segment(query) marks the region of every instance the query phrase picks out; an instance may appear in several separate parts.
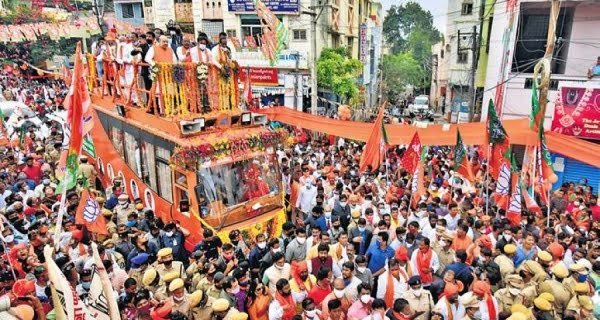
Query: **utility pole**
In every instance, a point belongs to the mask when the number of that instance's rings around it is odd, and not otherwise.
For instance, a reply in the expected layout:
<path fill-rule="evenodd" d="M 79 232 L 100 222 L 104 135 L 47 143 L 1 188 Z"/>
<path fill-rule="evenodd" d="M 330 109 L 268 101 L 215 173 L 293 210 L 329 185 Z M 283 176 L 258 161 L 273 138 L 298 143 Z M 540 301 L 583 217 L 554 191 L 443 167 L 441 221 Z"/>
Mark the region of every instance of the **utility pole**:
<path fill-rule="evenodd" d="M 556 27 L 560 9 L 560 0 L 550 0 L 552 1 L 550 13 L 545 54 L 543 59 L 538 62 L 534 69 L 534 80 L 537 81 L 537 74 L 541 74 L 541 82 L 539 86 L 540 90 L 539 99 L 540 110 L 541 116 L 545 118 L 545 115 L 548 99 L 547 99 L 551 77 L 551 65 L 555 43 L 555 39 Z M 539 129 L 543 131 L 543 128 Z"/>
<path fill-rule="evenodd" d="M 469 117 L 468 122 L 472 122 L 474 117 L 475 105 L 475 98 L 476 94 L 475 81 L 478 59 L 477 36 L 478 38 L 477 31 L 477 26 L 473 24 L 473 30 L 471 34 L 471 46 L 470 50 L 472 53 L 472 63 L 470 72 L 469 85 L 469 96 L 471 99 L 469 109 Z"/>
<path fill-rule="evenodd" d="M 317 5 L 317 0 L 311 0 L 311 5 L 310 9 L 313 11 L 302 11 L 303 14 L 311 15 L 311 53 L 310 58 L 311 80 L 311 114 L 317 114 L 317 90 L 318 86 L 317 81 L 317 30 L 316 32 L 318 20 L 324 9 L 327 5 L 328 1 L 326 1 L 325 5 Z M 321 10 L 317 13 L 316 11 L 318 7 Z"/>

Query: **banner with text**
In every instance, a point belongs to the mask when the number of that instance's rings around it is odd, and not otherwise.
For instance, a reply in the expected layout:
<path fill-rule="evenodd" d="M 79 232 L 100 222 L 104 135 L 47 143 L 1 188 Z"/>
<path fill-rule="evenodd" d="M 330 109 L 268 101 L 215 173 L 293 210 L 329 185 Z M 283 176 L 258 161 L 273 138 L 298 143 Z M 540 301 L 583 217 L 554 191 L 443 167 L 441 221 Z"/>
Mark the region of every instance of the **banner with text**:
<path fill-rule="evenodd" d="M 250 67 L 250 68 L 241 68 L 244 69 L 240 73 L 240 82 L 245 83 L 248 73 L 248 69 L 249 69 L 250 81 L 253 85 L 274 86 L 279 86 L 278 77 L 278 68 L 258 68 Z"/>
<path fill-rule="evenodd" d="M 273 12 L 279 14 L 299 14 L 299 0 L 264 0 L 265 5 Z M 228 11 L 236 13 L 249 13 L 255 11 L 255 6 L 253 0 L 228 0 Z"/>
<path fill-rule="evenodd" d="M 592 87 L 561 86 L 558 91 L 557 98 L 555 104 L 555 110 L 551 130 L 562 134 L 574 136 L 581 138 L 600 140 L 600 88 Z"/>

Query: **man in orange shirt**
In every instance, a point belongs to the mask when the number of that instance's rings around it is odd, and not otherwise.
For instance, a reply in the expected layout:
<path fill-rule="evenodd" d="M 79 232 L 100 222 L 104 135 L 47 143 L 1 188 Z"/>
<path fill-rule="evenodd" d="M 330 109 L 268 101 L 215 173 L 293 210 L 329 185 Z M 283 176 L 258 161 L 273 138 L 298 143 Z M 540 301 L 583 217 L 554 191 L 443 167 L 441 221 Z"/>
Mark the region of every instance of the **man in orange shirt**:
<path fill-rule="evenodd" d="M 469 227 L 467 224 L 461 224 L 457 229 L 456 237 L 453 242 L 452 247 L 452 249 L 456 251 L 460 250 L 464 250 L 466 251 L 468 247 L 472 244 L 472 240 L 471 238 L 467 236 L 467 234 Z"/>

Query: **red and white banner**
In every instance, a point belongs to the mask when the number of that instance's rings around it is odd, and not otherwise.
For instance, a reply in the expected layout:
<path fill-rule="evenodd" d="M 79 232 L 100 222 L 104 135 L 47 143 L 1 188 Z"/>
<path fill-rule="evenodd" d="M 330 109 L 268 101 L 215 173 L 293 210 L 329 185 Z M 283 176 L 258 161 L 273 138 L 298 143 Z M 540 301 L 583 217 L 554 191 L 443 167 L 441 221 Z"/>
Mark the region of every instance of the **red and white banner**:
<path fill-rule="evenodd" d="M 278 79 L 278 68 L 259 68 L 251 67 L 249 68 L 242 68 L 242 70 L 239 74 L 241 83 L 246 81 L 248 69 L 249 69 L 250 78 L 250 82 L 255 85 L 272 86 L 279 86 Z"/>
<path fill-rule="evenodd" d="M 562 134 L 574 136 L 581 138 L 600 140 L 600 88 L 588 87 L 564 86 L 559 88 L 555 105 L 555 110 L 551 130 Z"/>

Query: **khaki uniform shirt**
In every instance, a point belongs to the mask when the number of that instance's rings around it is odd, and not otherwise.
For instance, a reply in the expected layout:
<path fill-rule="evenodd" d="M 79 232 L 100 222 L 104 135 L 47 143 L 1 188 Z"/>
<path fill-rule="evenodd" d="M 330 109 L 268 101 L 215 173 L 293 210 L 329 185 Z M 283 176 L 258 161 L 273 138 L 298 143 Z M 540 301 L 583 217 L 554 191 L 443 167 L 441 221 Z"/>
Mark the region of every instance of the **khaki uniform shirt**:
<path fill-rule="evenodd" d="M 93 187 L 95 186 L 97 172 L 93 165 L 92 165 L 88 163 L 81 163 L 79 166 L 79 171 L 87 180 L 88 186 Z"/>
<path fill-rule="evenodd" d="M 514 296 L 509 293 L 508 288 L 504 288 L 499 290 L 494 293 L 494 297 L 497 299 L 499 307 L 501 311 L 510 312 L 512 305 L 517 304 L 523 304 L 523 296 L 520 295 Z"/>
<path fill-rule="evenodd" d="M 557 314 L 557 318 L 562 318 L 562 315 L 569 302 L 571 299 L 572 295 L 568 288 L 562 283 L 554 279 L 550 279 L 541 283 L 539 287 L 539 293 L 547 292 L 552 294 L 555 298 L 554 306 Z"/>
<path fill-rule="evenodd" d="M 160 277 L 159 285 L 165 284 L 164 283 L 163 279 L 166 274 L 171 272 L 174 271 L 178 271 L 179 273 L 179 278 L 180 278 L 185 281 L 187 277 L 186 273 L 184 271 L 183 263 L 179 261 L 173 261 L 171 267 L 167 269 L 164 264 L 157 264 L 155 268 Z"/>
<path fill-rule="evenodd" d="M 447 266 L 453 263 L 456 255 L 455 251 L 452 249 L 444 250 L 442 247 L 438 246 L 437 251 L 435 247 L 434 250 L 438 256 L 438 258 L 440 266 L 437 273 L 436 274 L 441 277 L 443 276 L 443 273 Z"/>
<path fill-rule="evenodd" d="M 499 265 L 501 276 L 502 274 L 502 279 L 505 279 L 507 275 L 515 272 L 514 262 L 510 258 L 505 255 L 498 255 L 494 260 L 495 263 Z"/>
<path fill-rule="evenodd" d="M 172 312 L 178 311 L 182 313 L 183 315 L 187 315 L 188 314 L 190 309 L 189 302 L 189 298 L 187 294 L 185 294 L 184 297 L 183 301 L 179 302 L 176 302 L 171 296 L 170 300 L 174 303 L 173 304 Z"/>
<path fill-rule="evenodd" d="M 530 281 L 525 287 L 522 291 L 521 294 L 522 295 L 524 299 L 523 304 L 524 305 L 529 308 L 533 306 L 533 301 L 538 295 L 538 287 L 536 282 Z"/>
<path fill-rule="evenodd" d="M 434 307 L 434 303 L 431 294 L 428 290 L 422 289 L 422 294 L 417 298 L 411 290 L 403 293 L 402 297 L 408 301 L 411 308 L 416 312 L 424 311 L 426 312 L 413 320 L 428 320 L 432 311 Z"/>
<path fill-rule="evenodd" d="M 200 320 L 211 319 L 213 311 L 212 306 L 212 305 L 215 300 L 213 297 L 208 296 L 206 303 L 204 307 L 200 307 L 198 306 L 190 310 L 188 318 L 191 320 Z"/>

